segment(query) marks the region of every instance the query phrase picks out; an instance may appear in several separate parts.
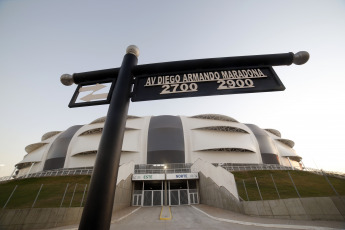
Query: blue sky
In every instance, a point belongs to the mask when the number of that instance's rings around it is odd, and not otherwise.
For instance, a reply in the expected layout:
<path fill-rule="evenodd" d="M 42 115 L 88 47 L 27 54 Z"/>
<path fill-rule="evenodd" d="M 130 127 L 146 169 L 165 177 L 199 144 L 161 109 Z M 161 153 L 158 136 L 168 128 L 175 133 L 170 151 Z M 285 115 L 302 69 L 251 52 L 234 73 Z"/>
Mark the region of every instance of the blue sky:
<path fill-rule="evenodd" d="M 43 134 L 50 131 L 64 130 L 74 124 L 86 124 L 99 117 L 106 115 L 107 106 L 69 109 L 67 106 L 76 86 L 65 87 L 59 81 L 61 74 L 81 72 L 120 67 L 127 45 L 136 44 L 140 50 L 139 64 L 206 58 L 306 51 L 312 56 L 307 64 L 300 66 L 293 65 L 274 68 L 287 89 L 282 92 L 276 92 L 191 98 L 131 103 L 129 114 L 134 115 L 193 115 L 205 113 L 217 113 L 230 116 L 244 123 L 252 123 L 264 128 L 273 128 L 282 132 L 282 137 L 295 141 L 295 149 L 308 167 L 345 172 L 344 118 L 345 78 L 345 44 L 345 2 L 333 0 L 317 1 L 195 1 L 95 1 L 33 0 L 29 1 L 11 0 L 0 0 L 0 71 L 2 103 L 0 125 L 0 176 L 9 175 L 26 153 L 24 149 L 29 144 L 39 142 Z"/>

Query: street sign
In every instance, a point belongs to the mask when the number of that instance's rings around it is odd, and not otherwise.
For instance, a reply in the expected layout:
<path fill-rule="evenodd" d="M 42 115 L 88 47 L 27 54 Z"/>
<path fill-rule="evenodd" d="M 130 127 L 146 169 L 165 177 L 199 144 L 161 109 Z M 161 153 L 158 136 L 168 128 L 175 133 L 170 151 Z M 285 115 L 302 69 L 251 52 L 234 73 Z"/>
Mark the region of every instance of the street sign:
<path fill-rule="evenodd" d="M 190 97 L 206 96 L 217 95 L 260 92 L 277 91 L 282 91 L 286 89 L 271 66 L 255 66 L 253 67 L 244 67 L 234 68 L 214 69 L 199 71 L 189 71 L 170 73 L 166 73 L 159 75 L 148 75 L 136 76 L 135 84 L 132 96 L 132 102 L 140 101 L 157 100 L 164 99 Z"/>
<path fill-rule="evenodd" d="M 128 46 L 120 68 L 88 72 L 71 75 L 67 74 L 61 75 L 61 81 L 64 85 L 79 84 L 68 107 L 75 107 L 104 104 L 110 103 L 91 179 L 89 190 L 81 218 L 79 230 L 94 229 L 109 229 L 111 220 L 119 166 L 130 98 L 134 101 L 141 101 L 188 97 L 273 91 L 280 91 L 286 89 L 271 66 L 296 64 L 300 65 L 306 63 L 310 55 L 304 51 L 294 54 L 293 53 L 249 56 L 195 60 L 150 64 L 136 67 L 140 50 L 135 46 Z M 101 93 L 101 89 L 105 89 L 104 84 L 111 82 L 110 91 Z M 188 174 L 175 174 L 174 179 L 188 178 Z M 149 179 L 155 176 L 145 174 L 143 179 Z M 135 80 L 134 90 L 132 90 L 134 78 Z M 86 95 L 78 97 L 86 93 Z"/>

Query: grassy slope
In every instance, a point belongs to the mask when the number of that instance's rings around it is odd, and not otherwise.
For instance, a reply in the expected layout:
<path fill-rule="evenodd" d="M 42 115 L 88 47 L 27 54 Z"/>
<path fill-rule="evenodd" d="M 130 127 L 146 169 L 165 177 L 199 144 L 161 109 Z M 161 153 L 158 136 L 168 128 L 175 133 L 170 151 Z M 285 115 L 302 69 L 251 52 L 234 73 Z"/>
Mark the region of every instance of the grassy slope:
<path fill-rule="evenodd" d="M 287 172 L 289 172 L 294 182 L 301 197 L 311 197 L 334 196 L 336 195 L 326 180 L 324 176 L 317 175 L 312 173 L 300 171 L 256 171 L 234 172 L 239 194 L 243 199 L 248 200 L 244 188 L 243 179 L 248 193 L 249 200 L 261 200 L 254 177 L 256 177 L 262 196 L 264 200 L 275 199 L 279 198 L 273 183 L 271 176 L 272 175 L 276 184 L 281 199 L 288 198 L 297 198 L 298 195 Z M 345 180 L 332 177 L 328 177 L 328 178 L 336 190 L 341 195 L 345 195 Z"/>
<path fill-rule="evenodd" d="M 11 181 L 6 183 L 0 184 L 0 209 L 4 206 L 15 186 L 18 185 L 6 208 L 31 208 L 42 183 L 43 185 L 34 208 L 53 207 L 60 207 L 61 203 L 66 187 L 67 191 L 61 207 L 80 207 L 86 183 L 89 184 L 90 176 L 64 176 L 62 177 L 55 177 L 33 178 Z M 254 177 L 257 179 L 263 199 L 278 199 L 277 193 L 272 181 L 270 174 L 272 174 L 278 189 L 281 198 L 296 198 L 298 196 L 286 171 L 248 171 L 244 172 L 234 172 L 239 194 L 243 199 L 247 200 L 243 184 L 244 180 L 248 194 L 250 200 L 261 200 Z M 335 194 L 323 176 L 316 175 L 311 173 L 298 171 L 289 171 L 299 192 L 302 197 L 334 196 Z M 329 177 L 329 179 L 337 191 L 341 195 L 345 195 L 345 180 Z M 76 190 L 72 201 L 72 197 L 74 189 Z"/>
<path fill-rule="evenodd" d="M 28 208 L 32 207 L 33 203 L 42 184 L 44 184 L 40 192 L 34 207 L 38 208 L 51 207 L 60 207 L 63 196 L 67 187 L 66 193 L 62 207 L 69 207 L 73 194 L 74 188 L 75 191 L 71 206 L 78 207 L 80 206 L 86 183 L 89 184 L 90 176 L 61 176 L 59 177 L 54 177 L 32 178 L 11 181 L 0 185 L 0 209 L 4 206 L 16 185 L 18 185 L 6 207 L 7 208 Z"/>

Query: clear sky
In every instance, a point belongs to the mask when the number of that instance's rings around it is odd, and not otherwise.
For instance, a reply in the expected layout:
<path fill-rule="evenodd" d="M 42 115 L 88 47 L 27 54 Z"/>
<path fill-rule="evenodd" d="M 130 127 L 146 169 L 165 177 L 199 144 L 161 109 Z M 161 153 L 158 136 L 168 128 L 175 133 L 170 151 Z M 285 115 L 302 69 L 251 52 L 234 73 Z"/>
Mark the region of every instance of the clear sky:
<path fill-rule="evenodd" d="M 1 81 L 0 158 L 0 176 L 10 175 L 16 164 L 24 158 L 26 145 L 38 142 L 46 132 L 64 130 L 73 125 L 88 123 L 107 114 L 107 105 L 71 109 L 67 106 L 76 86 L 65 87 L 60 82 L 61 73 L 74 73 L 120 67 L 127 45 L 136 44 L 140 50 L 139 64 L 206 58 L 308 51 L 311 57 L 308 63 L 300 65 L 273 67 L 286 87 L 286 91 L 263 93 L 202 97 L 131 103 L 129 114 L 138 116 L 155 115 L 194 115 L 206 113 L 223 114 L 234 118 L 243 123 L 253 123 L 262 128 L 272 128 L 281 131 L 282 137 L 295 141 L 295 149 L 307 167 L 345 172 L 345 102 L 345 0 L 306 1 L 249 0 L 243 1 L 218 0 L 136 1 L 36 0 L 0 0 L 0 77 Z"/>

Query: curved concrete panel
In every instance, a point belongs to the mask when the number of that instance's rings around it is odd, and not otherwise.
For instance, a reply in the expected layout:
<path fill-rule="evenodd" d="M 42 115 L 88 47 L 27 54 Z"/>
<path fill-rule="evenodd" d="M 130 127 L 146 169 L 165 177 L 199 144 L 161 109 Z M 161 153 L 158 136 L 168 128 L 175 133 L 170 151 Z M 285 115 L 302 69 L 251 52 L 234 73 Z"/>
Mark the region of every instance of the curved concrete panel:
<path fill-rule="evenodd" d="M 241 133 L 228 132 L 228 133 L 224 132 L 204 130 L 193 130 L 192 134 L 193 142 L 194 140 L 193 146 L 193 150 L 198 151 L 206 149 L 223 148 L 232 148 L 247 149 L 252 151 L 250 152 L 257 152 L 255 144 L 251 139 L 251 137 L 249 134 Z"/>
<path fill-rule="evenodd" d="M 148 134 L 147 155 L 147 164 L 166 163 L 185 163 L 185 156 L 184 137 L 182 123 L 180 118 L 176 116 L 157 116 L 151 118 L 149 126 Z"/>
<path fill-rule="evenodd" d="M 252 131 L 254 134 L 259 144 L 260 152 L 261 152 L 262 162 L 265 164 L 280 164 L 279 155 L 277 148 L 275 145 L 274 140 L 262 129 L 255 125 L 251 124 L 246 124 Z"/>
<path fill-rule="evenodd" d="M 63 168 L 67 152 L 68 147 L 71 140 L 74 135 L 79 129 L 79 128 L 83 126 L 79 125 L 76 125 L 78 126 L 73 126 L 69 128 L 60 135 L 55 140 L 48 151 L 46 159 L 43 170 L 49 170 L 54 169 Z"/>

